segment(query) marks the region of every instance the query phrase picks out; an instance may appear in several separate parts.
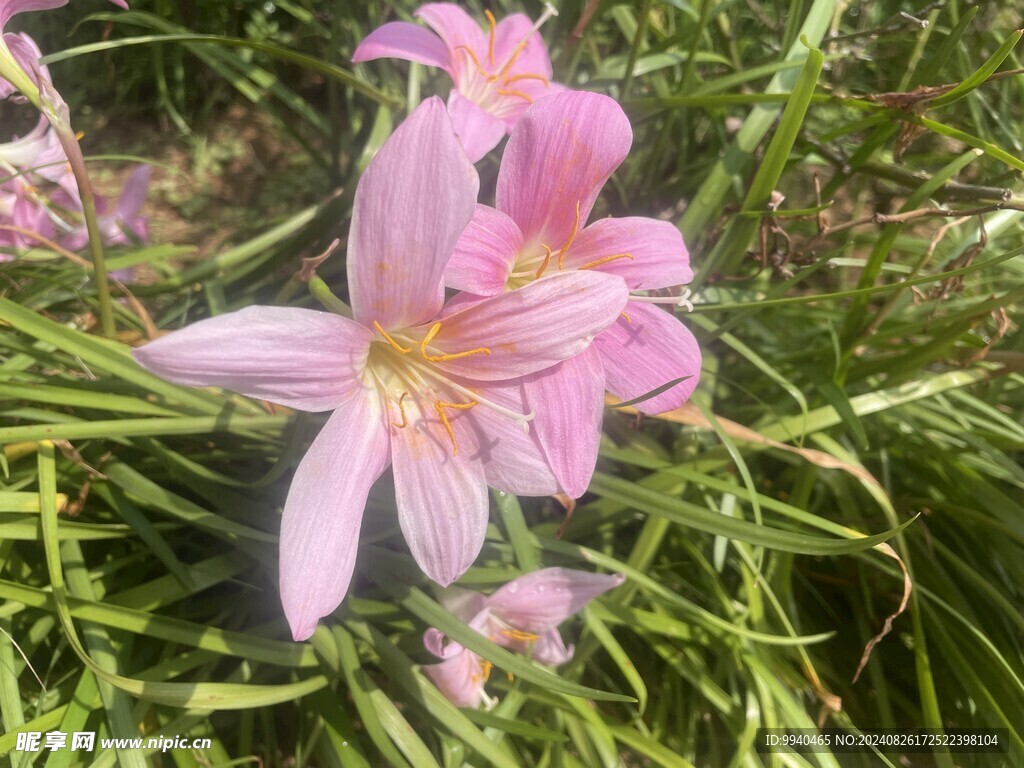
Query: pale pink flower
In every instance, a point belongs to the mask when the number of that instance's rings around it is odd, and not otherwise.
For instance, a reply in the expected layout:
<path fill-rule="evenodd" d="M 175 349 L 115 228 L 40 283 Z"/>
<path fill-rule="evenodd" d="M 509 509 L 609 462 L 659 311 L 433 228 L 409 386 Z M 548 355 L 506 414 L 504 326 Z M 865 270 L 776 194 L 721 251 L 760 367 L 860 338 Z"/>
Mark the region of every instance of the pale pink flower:
<path fill-rule="evenodd" d="M 537 29 L 555 11 L 551 6 L 536 25 L 523 14 L 511 15 L 498 22 L 490 12 L 486 11 L 489 28 L 487 32 L 458 5 L 451 3 L 429 3 L 419 8 L 414 15 L 426 23 L 434 33 L 408 22 L 390 22 L 373 31 L 356 48 L 351 60 L 357 63 L 382 58 L 400 58 L 443 69 L 451 76 L 454 86 L 448 97 L 448 112 L 472 162 L 478 161 L 510 131 L 525 108 L 539 98 L 563 90 L 563 86 L 551 83 L 552 69 L 546 46 Z"/>
<path fill-rule="evenodd" d="M 20 89 L 23 80 L 27 77 L 30 82 L 35 82 L 34 69 L 39 69 L 48 77 L 45 67 L 41 67 L 36 63 L 40 57 L 40 51 L 31 38 L 23 34 L 3 33 L 8 21 L 14 16 L 23 12 L 54 9 L 67 4 L 68 0 L 0 0 L 0 100 L 7 98 Z M 110 0 L 123 9 L 129 8 L 125 0 Z"/>
<path fill-rule="evenodd" d="M 362 515 L 370 486 L 392 465 L 399 523 L 415 559 L 429 577 L 446 586 L 467 570 L 482 546 L 488 518 L 487 484 L 508 492 L 535 495 L 553 493 L 558 486 L 528 425 L 532 415 L 524 408 L 518 379 L 583 352 L 597 334 L 614 322 L 628 297 L 621 278 L 585 273 L 558 274 L 524 289 L 443 314 L 443 272 L 460 234 L 471 218 L 479 186 L 476 173 L 459 144 L 441 100 L 432 97 L 419 106 L 377 153 L 357 186 L 348 243 L 348 285 L 354 318 L 299 308 L 253 307 L 199 322 L 136 350 L 136 360 L 171 381 L 194 386 L 218 386 L 301 410 L 334 412 L 297 468 L 285 505 L 281 534 L 281 595 L 295 639 L 309 638 L 319 618 L 330 614 L 345 596 L 352 576 Z"/>
<path fill-rule="evenodd" d="M 442 597 L 442 602 L 447 609 L 473 629 L 499 645 L 527 655 L 541 663 L 555 666 L 571 660 L 574 646 L 566 647 L 557 628 L 564 621 L 581 610 L 594 598 L 623 583 L 623 575 L 603 575 L 554 567 L 528 573 L 504 585 L 489 597 L 465 590 L 449 589 Z M 478 707 L 481 702 L 491 703 L 484 689 L 492 665 L 476 654 L 453 642 L 445 643 L 445 635 L 432 627 L 424 634 L 424 643 L 428 651 L 444 661 L 421 667 L 450 701 L 461 707 Z"/>
<path fill-rule="evenodd" d="M 680 285 L 693 279 L 681 233 L 669 222 L 640 217 L 604 218 L 585 226 L 603 185 L 629 152 L 633 135 L 627 118 L 616 102 L 602 94 L 566 92 L 538 102 L 524 113 L 505 148 L 497 181 L 496 208 L 478 205 L 471 223 L 462 236 L 445 273 L 446 284 L 474 296 L 494 296 L 530 285 L 553 274 L 607 274 L 622 277 L 633 293 L 623 313 L 586 353 L 523 380 L 528 405 L 542 404 L 533 425 L 565 493 L 578 498 L 588 486 L 597 455 L 605 387 L 622 400 L 633 400 L 677 379 L 690 378 L 635 406 L 644 413 L 655 414 L 678 407 L 689 398 L 699 381 L 701 354 L 693 335 L 671 314 L 651 303 L 680 303 L 680 297 L 643 297 L 640 292 Z"/>

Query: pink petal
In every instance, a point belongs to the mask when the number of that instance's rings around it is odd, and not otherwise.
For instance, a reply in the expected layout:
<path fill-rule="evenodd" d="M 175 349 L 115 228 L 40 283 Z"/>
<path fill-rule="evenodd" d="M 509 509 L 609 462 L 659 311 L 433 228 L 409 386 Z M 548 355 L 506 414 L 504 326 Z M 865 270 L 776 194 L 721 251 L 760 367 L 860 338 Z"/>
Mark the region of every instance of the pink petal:
<path fill-rule="evenodd" d="M 597 262 L 610 256 L 627 254 L 633 257 L 616 259 L 591 267 L 600 271 L 621 276 L 632 291 L 666 288 L 689 283 L 693 277 L 689 262 L 689 256 L 680 232 L 672 223 L 643 217 L 607 218 L 597 221 L 583 229 L 575 239 L 565 260 L 565 268 L 577 268 Z"/>
<path fill-rule="evenodd" d="M 372 335 L 368 330 L 345 318 L 329 313 L 297 308 L 254 306 L 242 310 L 201 321 L 133 350 L 134 357 L 145 368 L 170 381 L 191 386 L 215 386 L 301 410 L 312 411 L 332 410 L 347 400 L 361 383 Z"/>
<path fill-rule="evenodd" d="M 487 485 L 499 491 L 525 496 L 542 496 L 558 493 L 559 483 L 549 464 L 535 429 L 530 425 L 529 431 L 524 430 L 521 424 L 481 403 L 466 413 L 467 424 L 475 433 L 477 455 L 483 463 Z M 523 394 L 521 380 L 488 383 L 478 382 L 464 382 L 483 399 L 516 413 L 526 414 L 528 410 Z"/>
<path fill-rule="evenodd" d="M 319 619 L 331 613 L 346 595 L 354 568 L 361 521 L 369 488 L 388 466 L 390 455 L 388 435 L 379 397 L 359 391 L 334 412 L 302 460 L 293 478 L 283 513 L 280 547 L 280 586 L 282 603 L 295 640 L 304 640 L 312 634 Z"/>
<path fill-rule="evenodd" d="M 35 128 L 29 133 L 10 142 L 0 144 L 0 160 L 21 169 L 27 169 L 32 167 L 41 153 L 47 148 L 48 144 L 47 134 L 50 129 L 48 120 L 41 115 Z"/>
<path fill-rule="evenodd" d="M 147 165 L 139 165 L 131 173 L 127 179 L 115 210 L 115 217 L 119 220 L 126 223 L 136 220 L 140 213 L 145 202 L 151 177 L 151 167 Z"/>
<path fill-rule="evenodd" d="M 0 32 L 2 32 L 10 18 L 17 14 L 30 11 L 53 9 L 67 4 L 67 0 L 0 0 Z"/>
<path fill-rule="evenodd" d="M 576 221 L 576 207 L 579 202 L 579 228 L 583 227 L 603 185 L 629 152 L 633 136 L 628 120 L 616 101 L 600 94 L 570 91 L 539 101 L 528 108 L 519 119 L 504 152 L 497 183 L 496 208 L 506 213 L 518 224 L 528 244 L 542 242 L 554 249 L 562 247 L 568 240 Z"/>
<path fill-rule="evenodd" d="M 530 633 L 526 636 L 519 630 L 510 630 L 500 621 L 493 619 L 488 627 L 491 639 L 502 647 L 532 658 L 540 663 L 556 666 L 572 659 L 573 647 L 566 647 L 557 628 L 540 634 Z"/>
<path fill-rule="evenodd" d="M 523 246 L 522 234 L 516 224 L 509 217 L 493 208 L 478 204 L 475 209 L 472 220 L 463 232 L 444 273 L 446 285 L 460 291 L 465 291 L 482 296 L 496 295 L 504 292 L 508 278 L 517 257 Z"/>
<path fill-rule="evenodd" d="M 457 90 L 452 90 L 449 95 L 447 107 L 454 127 L 471 162 L 477 162 L 499 143 L 506 133 L 506 125 L 504 121 L 490 114 L 473 101 L 463 96 Z"/>
<path fill-rule="evenodd" d="M 625 579 L 621 574 L 605 575 L 554 567 L 543 569 L 526 574 L 503 586 L 489 598 L 488 603 L 492 615 L 517 630 L 541 635 L 555 628 L 561 623 L 584 608 L 591 600 L 622 583 Z"/>
<path fill-rule="evenodd" d="M 466 571 L 478 555 L 483 543 L 488 519 L 488 498 L 483 465 L 476 451 L 476 438 L 467 423 L 465 410 L 448 409 L 446 413 L 458 447 L 457 456 L 433 404 L 414 397 L 404 401 L 408 424 L 404 429 L 392 429 L 392 445 L 397 508 L 400 526 L 413 556 L 426 575 L 442 586 L 448 586 Z"/>
<path fill-rule="evenodd" d="M 555 666 L 568 662 L 573 657 L 574 645 L 566 647 L 558 629 L 553 629 L 543 634 L 541 638 L 534 642 L 532 648 L 532 658 L 539 663 Z"/>
<path fill-rule="evenodd" d="M 700 350 L 691 332 L 671 313 L 654 305 L 630 301 L 624 312 L 630 319 L 621 318 L 594 342 L 604 365 L 608 391 L 623 400 L 631 400 L 646 394 L 672 381 L 687 376 L 691 377 L 658 395 L 634 406 L 641 412 L 653 415 L 677 408 L 687 401 L 699 383 L 701 362 Z"/>
<path fill-rule="evenodd" d="M 431 345 L 436 354 L 450 354 L 485 348 L 491 351 L 437 364 L 451 374 L 479 380 L 504 380 L 538 371 L 584 352 L 596 335 L 613 323 L 625 306 L 628 291 L 621 279 L 591 271 L 576 271 L 546 276 L 520 289 L 487 299 L 447 317 Z"/>
<path fill-rule="evenodd" d="M 507 74 L 513 77 L 518 74 L 534 74 L 550 79 L 552 75 L 552 67 L 546 46 L 540 33 L 532 31 L 533 21 L 525 14 L 513 14 L 502 19 L 496 26 L 495 57 L 496 65 L 495 69 L 500 70 L 511 57 L 515 55 L 521 43 L 526 39 L 527 43 L 517 55 Z M 529 80 L 517 81 L 516 85 L 529 82 Z"/>
<path fill-rule="evenodd" d="M 3 42 L 18 65 L 28 76 L 34 82 L 41 80 L 47 83 L 50 78 L 49 71 L 47 67 L 39 63 L 42 53 L 35 41 L 28 35 L 24 33 L 8 33 L 3 35 Z M 0 86 L 3 90 L 0 94 L 0 98 L 7 98 L 15 90 L 12 85 L 5 80 L 0 79 Z"/>
<path fill-rule="evenodd" d="M 600 357 L 592 346 L 581 354 L 542 371 L 523 378 L 523 385 L 528 403 L 535 415 L 530 426 L 538 437 L 562 491 L 572 498 L 578 498 L 584 494 L 590 482 L 596 463 L 600 441 L 604 406 L 604 374 Z"/>
<path fill-rule="evenodd" d="M 451 71 L 451 55 L 446 45 L 434 34 L 414 24 L 406 22 L 390 22 L 379 27 L 362 40 L 355 50 L 351 58 L 352 63 L 359 63 L 382 58 L 398 58 Z"/>
<path fill-rule="evenodd" d="M 480 26 L 465 10 L 453 3 L 430 3 L 420 7 L 413 15 L 428 24 L 438 35 L 453 53 L 460 46 L 468 46 L 479 58 L 481 53 L 486 56 L 488 41 Z M 485 61 L 484 57 L 480 59 L 481 63 Z"/>
<path fill-rule="evenodd" d="M 443 303 L 443 271 L 465 226 L 471 221 L 479 184 L 476 172 L 464 153 L 442 102 L 435 96 L 424 101 L 397 129 L 371 161 L 356 189 L 348 247 L 348 283 L 355 320 L 369 327 L 376 321 L 387 330 L 421 323 L 436 315 Z"/>
<path fill-rule="evenodd" d="M 424 632 L 423 642 L 425 647 L 430 653 L 439 658 L 444 659 L 450 658 L 464 651 L 463 646 L 453 642 L 445 642 L 446 636 L 439 630 L 435 628 L 430 628 Z"/>
<path fill-rule="evenodd" d="M 479 707 L 482 699 L 484 677 L 482 661 L 479 656 L 467 650 L 461 652 L 437 664 L 423 665 L 420 669 L 428 675 L 441 692 L 456 706 L 474 708 Z"/>

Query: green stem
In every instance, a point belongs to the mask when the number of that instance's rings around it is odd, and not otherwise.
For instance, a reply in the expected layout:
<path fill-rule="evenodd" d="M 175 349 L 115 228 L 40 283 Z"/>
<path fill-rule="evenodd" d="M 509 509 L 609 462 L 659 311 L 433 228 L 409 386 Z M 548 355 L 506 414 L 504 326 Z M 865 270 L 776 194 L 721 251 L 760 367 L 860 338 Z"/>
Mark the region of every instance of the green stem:
<path fill-rule="evenodd" d="M 102 238 L 96 214 L 95 199 L 82 153 L 70 121 L 70 111 L 68 105 L 40 70 L 36 70 L 37 83 L 32 80 L 31 76 L 19 67 L 0 40 L 0 77 L 6 79 L 26 97 L 49 121 L 66 155 L 77 185 L 83 208 L 83 215 L 87 228 L 100 308 L 100 321 L 103 334 L 108 337 L 113 337 L 116 331 L 109 282 L 105 263 Z"/>
<path fill-rule="evenodd" d="M 344 317 L 351 319 L 353 316 L 351 308 L 332 293 L 328 286 L 321 278 L 314 276 L 308 283 L 310 292 L 325 308 Z"/>
<path fill-rule="evenodd" d="M 647 31 L 651 6 L 651 0 L 644 0 L 640 13 L 636 32 L 623 79 L 621 89 L 621 98 L 627 98 L 633 81 L 635 67 L 639 54 L 639 50 Z"/>
<path fill-rule="evenodd" d="M 102 237 L 96 213 L 95 198 L 80 147 L 66 114 L 67 108 L 64 104 L 64 109 L 52 114 L 49 109 L 42 110 L 50 121 L 67 156 L 78 188 L 88 235 L 99 304 L 101 329 L 104 336 L 112 338 L 116 332 L 110 288 L 103 247 Z"/>

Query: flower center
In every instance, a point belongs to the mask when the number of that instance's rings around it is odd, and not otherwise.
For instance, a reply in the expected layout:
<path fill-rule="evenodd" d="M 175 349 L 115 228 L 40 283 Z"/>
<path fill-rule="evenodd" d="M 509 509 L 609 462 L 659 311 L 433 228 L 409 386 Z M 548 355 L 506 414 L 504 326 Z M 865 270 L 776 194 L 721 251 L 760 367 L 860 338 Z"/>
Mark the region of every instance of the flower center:
<path fill-rule="evenodd" d="M 407 398 L 414 404 L 420 420 L 429 423 L 422 417 L 432 411 L 437 417 L 436 423 L 452 446 L 453 456 L 458 456 L 458 444 L 452 422 L 453 412 L 466 411 L 481 404 L 526 427 L 533 414 L 521 414 L 491 401 L 458 382 L 441 367 L 446 362 L 476 356 L 490 356 L 492 351 L 486 347 L 449 352 L 440 349 L 434 342 L 444 323 L 438 321 L 425 331 L 421 328 L 407 328 L 400 331 L 387 331 L 377 322 L 373 322 L 379 337 L 371 343 L 367 363 L 367 373 L 389 410 L 391 427 L 401 430 L 410 425 Z"/>
<path fill-rule="evenodd" d="M 486 66 L 472 49 L 465 45 L 457 46 L 455 52 L 462 55 L 457 83 L 457 88 L 462 95 L 478 104 L 492 114 L 499 117 L 512 113 L 524 103 L 529 104 L 533 102 L 533 98 L 522 90 L 521 82 L 533 80 L 549 85 L 549 79 L 540 74 L 527 72 L 512 73 L 513 68 L 533 36 L 551 16 L 557 15 L 556 9 L 548 2 L 542 16 L 526 35 L 521 39 L 511 53 L 500 65 L 496 63 L 495 54 L 497 21 L 489 10 L 485 11 L 489 25 L 489 34 Z"/>

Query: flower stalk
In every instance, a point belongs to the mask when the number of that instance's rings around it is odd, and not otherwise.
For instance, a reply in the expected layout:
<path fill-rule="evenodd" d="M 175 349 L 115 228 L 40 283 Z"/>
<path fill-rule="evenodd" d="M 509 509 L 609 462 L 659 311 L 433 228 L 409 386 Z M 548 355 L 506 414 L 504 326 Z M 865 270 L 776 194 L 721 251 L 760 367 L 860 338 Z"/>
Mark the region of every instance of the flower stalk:
<path fill-rule="evenodd" d="M 69 107 L 44 74 L 37 68 L 36 73 L 39 85 L 34 93 L 22 91 L 40 110 L 50 123 L 65 154 L 75 179 L 81 202 L 83 215 L 87 231 L 99 306 L 100 324 L 103 335 L 112 338 L 116 332 L 108 273 L 106 268 L 102 233 L 97 215 L 95 197 L 78 139 L 71 125 Z"/>

